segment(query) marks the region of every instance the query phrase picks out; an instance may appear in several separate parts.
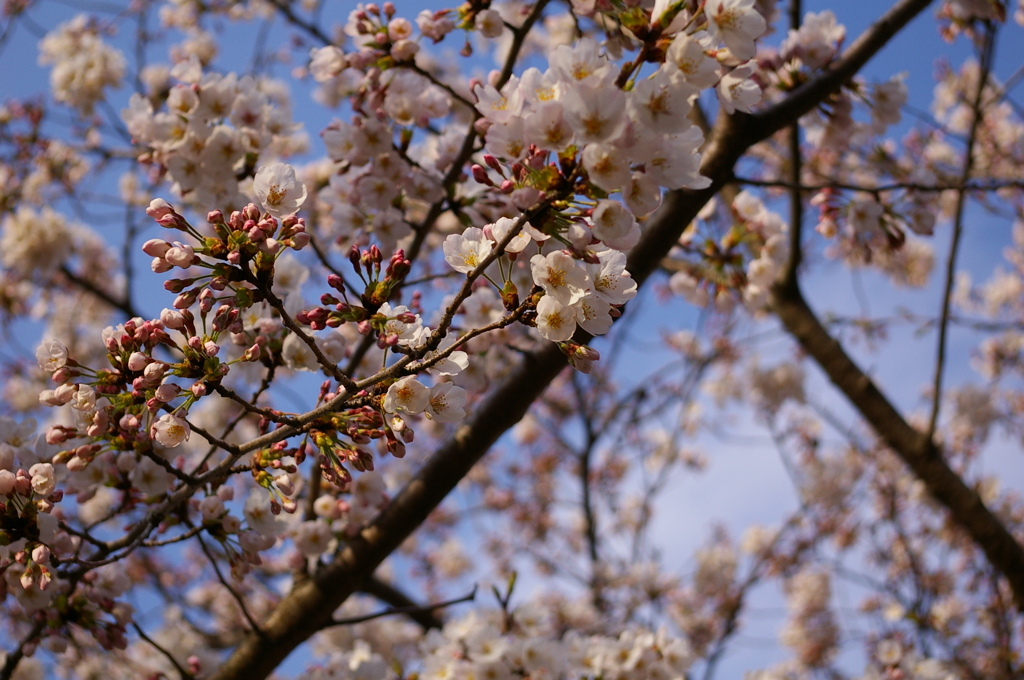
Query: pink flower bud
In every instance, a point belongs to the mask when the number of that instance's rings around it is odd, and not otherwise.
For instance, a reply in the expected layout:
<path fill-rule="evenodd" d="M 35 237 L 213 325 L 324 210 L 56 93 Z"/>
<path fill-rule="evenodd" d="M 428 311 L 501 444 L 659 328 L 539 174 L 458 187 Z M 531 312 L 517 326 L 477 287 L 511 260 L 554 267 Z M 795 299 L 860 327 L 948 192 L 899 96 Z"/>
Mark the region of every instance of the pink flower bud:
<path fill-rule="evenodd" d="M 249 203 L 242 211 L 242 219 L 255 221 L 260 218 L 260 209 L 253 203 Z"/>
<path fill-rule="evenodd" d="M 169 262 L 162 258 L 156 257 L 151 262 L 151 272 L 159 274 L 169 271 L 174 267 Z"/>
<path fill-rule="evenodd" d="M 178 311 L 174 309 L 164 309 L 160 315 L 160 321 L 166 328 L 173 329 L 179 329 L 183 327 L 185 323 L 184 316 Z"/>
<path fill-rule="evenodd" d="M 76 472 L 84 470 L 89 465 L 89 461 L 79 457 L 77 455 L 70 458 L 66 464 L 67 469 L 72 472 Z"/>
<path fill-rule="evenodd" d="M 142 245 L 142 250 L 145 254 L 155 258 L 163 258 L 165 254 L 172 246 L 172 244 L 162 239 L 151 239 Z"/>
<path fill-rule="evenodd" d="M 4 495 L 6 496 L 11 495 L 15 487 L 16 477 L 10 470 L 0 470 L 0 495 Z"/>
<path fill-rule="evenodd" d="M 167 368 L 164 364 L 158 362 L 154 362 L 145 366 L 143 373 L 145 380 L 151 382 L 156 382 L 163 376 Z"/>
<path fill-rule="evenodd" d="M 32 491 L 31 479 L 24 470 L 19 470 L 16 476 L 14 489 L 17 494 L 24 496 L 29 496 Z"/>
<path fill-rule="evenodd" d="M 129 357 L 127 364 L 129 369 L 133 371 L 141 371 L 147 366 L 150 360 L 146 355 L 140 352 L 133 352 Z"/>
<path fill-rule="evenodd" d="M 194 259 L 194 252 L 193 247 L 177 243 L 165 252 L 164 259 L 170 264 L 177 267 L 186 268 L 192 264 Z"/>
<path fill-rule="evenodd" d="M 167 383 L 159 386 L 155 391 L 155 398 L 161 402 L 168 403 L 177 397 L 181 390 L 178 385 L 171 383 Z"/>
<path fill-rule="evenodd" d="M 66 441 L 68 435 L 67 434 L 66 430 L 58 426 L 53 426 L 46 431 L 45 440 L 48 444 L 53 445 Z"/>
<path fill-rule="evenodd" d="M 181 310 L 186 309 L 194 304 L 198 295 L 195 290 L 191 290 L 182 293 L 177 296 L 173 304 L 175 308 Z"/>
<path fill-rule="evenodd" d="M 32 551 L 32 561 L 38 564 L 48 564 L 50 559 L 50 552 L 48 547 L 44 545 L 37 545 Z"/>
<path fill-rule="evenodd" d="M 478 164 L 474 164 L 471 168 L 472 176 L 477 183 L 489 186 L 493 186 L 493 182 L 487 174 L 486 168 Z"/>
<path fill-rule="evenodd" d="M 174 210 L 165 200 L 158 198 L 151 200 L 149 207 L 146 210 L 146 214 L 152 218 L 159 221 L 160 219 L 170 215 L 176 214 Z"/>
<path fill-rule="evenodd" d="M 51 379 L 54 383 L 59 385 L 67 382 L 73 376 L 71 369 L 65 366 L 60 368 L 53 372 Z"/>

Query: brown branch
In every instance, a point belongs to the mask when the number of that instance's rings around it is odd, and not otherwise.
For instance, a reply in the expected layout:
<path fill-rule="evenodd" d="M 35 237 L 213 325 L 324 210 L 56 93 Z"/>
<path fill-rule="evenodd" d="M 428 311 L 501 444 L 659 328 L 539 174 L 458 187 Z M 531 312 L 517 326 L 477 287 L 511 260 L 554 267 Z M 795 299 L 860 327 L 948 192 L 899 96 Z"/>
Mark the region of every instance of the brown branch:
<path fill-rule="evenodd" d="M 788 125 L 818 105 L 847 82 L 908 23 L 931 4 L 933 0 L 901 0 L 862 33 L 827 70 L 796 88 L 793 92 L 773 106 L 754 115 L 758 137 L 764 138 Z"/>
<path fill-rule="evenodd" d="M 426 606 L 419 605 L 405 594 L 390 584 L 371 575 L 359 590 L 364 593 L 372 596 L 391 607 L 387 610 L 366 616 L 340 620 L 336 620 L 330 625 L 343 625 L 357 623 L 390 614 L 404 614 L 417 623 L 425 630 L 442 628 L 444 621 L 436 614 L 436 610 L 455 604 L 473 600 L 476 593 L 475 587 L 470 595 L 453 600 Z"/>
<path fill-rule="evenodd" d="M 59 269 L 60 273 L 72 283 L 110 306 L 120 311 L 129 318 L 140 317 L 142 316 L 129 301 L 116 299 L 113 295 L 99 287 L 92 282 L 75 273 L 63 263 Z"/>
<path fill-rule="evenodd" d="M 333 611 L 354 592 L 362 587 L 369 575 L 416 529 L 503 433 L 518 421 L 547 385 L 565 365 L 564 356 L 554 343 L 523 356 L 507 378 L 477 406 L 472 416 L 428 460 L 417 474 L 372 523 L 360 532 L 332 563 L 322 568 L 316 576 L 300 583 L 279 603 L 264 624 L 265 640 L 249 634 L 212 678 L 216 680 L 255 680 L 266 677 L 293 649 L 330 622 Z"/>
<path fill-rule="evenodd" d="M 1024 550 L 997 517 L 985 506 L 977 492 L 970 488 L 948 464 L 931 434 L 919 432 L 903 418 L 873 382 L 853 361 L 838 342 L 831 336 L 808 305 L 799 287 L 796 275 L 798 255 L 791 251 L 787 270 L 772 289 L 772 307 L 784 326 L 851 402 L 879 436 L 911 469 L 926 486 L 933 497 L 949 510 L 953 522 L 968 534 L 994 567 L 1008 579 L 1017 607 L 1024 611 Z M 904 23 L 910 19 L 902 13 L 905 7 L 923 3 L 907 1 L 893 8 L 887 16 L 900 15 Z M 857 50 L 861 44 L 875 44 L 862 36 L 847 53 Z M 882 20 L 877 25 L 889 31 L 893 22 Z M 800 224 L 791 224 L 795 238 L 799 238 Z M 781 111 L 789 111 L 784 102 L 774 108 Z"/>
<path fill-rule="evenodd" d="M 40 619 L 35 621 L 29 631 L 19 644 L 16 649 L 6 654 L 6 657 L 3 665 L 0 669 L 0 680 L 10 680 L 17 669 L 18 664 L 25 655 L 25 647 L 30 644 L 36 642 L 42 631 L 45 626 L 45 620 Z"/>
<path fill-rule="evenodd" d="M 853 361 L 835 339 L 831 337 L 807 304 L 798 286 L 777 285 L 773 290 L 773 309 L 784 325 L 873 428 L 878 435 L 911 469 L 926 486 L 933 497 L 949 510 L 953 522 L 970 536 L 988 559 L 1009 581 L 1018 608 L 1024 611 L 1024 550 L 995 515 L 985 506 L 977 492 L 966 485 L 959 475 L 951 469 L 933 440 L 907 423 L 873 382 Z"/>
<path fill-rule="evenodd" d="M 803 197 L 800 187 L 802 167 L 800 149 L 800 127 L 798 119 L 794 119 L 792 124 L 787 132 L 787 142 L 789 154 L 789 177 L 793 187 L 789 190 L 790 206 L 790 218 L 789 261 L 786 271 L 788 277 L 796 277 L 802 258 L 802 241 L 801 237 L 803 217 Z M 801 23 L 801 0 L 790 0 L 789 12 L 790 26 L 793 31 L 798 31 Z"/>

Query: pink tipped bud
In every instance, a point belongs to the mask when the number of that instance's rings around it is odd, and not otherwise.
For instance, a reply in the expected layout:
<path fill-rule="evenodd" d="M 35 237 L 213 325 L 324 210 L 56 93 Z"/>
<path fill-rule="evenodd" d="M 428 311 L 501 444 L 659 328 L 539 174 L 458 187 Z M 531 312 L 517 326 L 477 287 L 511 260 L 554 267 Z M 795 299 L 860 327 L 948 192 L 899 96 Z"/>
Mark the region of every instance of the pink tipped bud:
<path fill-rule="evenodd" d="M 48 547 L 44 545 L 37 545 L 32 551 L 32 561 L 38 564 L 48 564 L 50 560 L 50 552 Z"/>
<path fill-rule="evenodd" d="M 53 372 L 51 379 L 55 384 L 63 384 L 70 380 L 73 375 L 71 369 L 65 366 L 60 368 Z"/>
<path fill-rule="evenodd" d="M 133 352 L 129 357 L 127 364 L 129 369 L 133 371 L 142 371 L 150 361 L 146 355 L 140 352 Z"/>
<path fill-rule="evenodd" d="M 67 432 L 62 428 L 58 426 L 53 426 L 46 431 L 45 440 L 49 445 L 55 445 L 63 442 L 67 440 L 68 436 Z"/>
<path fill-rule="evenodd" d="M 166 260 L 160 257 L 154 257 L 150 265 L 152 272 L 157 274 L 164 273 L 173 269 L 173 265 Z"/>
<path fill-rule="evenodd" d="M 493 186 L 493 182 L 488 175 L 486 169 L 482 166 L 478 164 L 474 164 L 471 168 L 472 176 L 477 183 L 487 186 Z"/>
<path fill-rule="evenodd" d="M 170 243 L 162 239 L 150 239 L 143 244 L 142 251 L 147 255 L 157 258 L 162 258 L 165 254 L 172 246 Z"/>
<path fill-rule="evenodd" d="M 185 320 L 183 315 L 178 311 L 174 309 L 164 309 L 160 315 L 160 321 L 166 328 L 173 329 L 181 329 L 185 324 Z"/>
<path fill-rule="evenodd" d="M 151 200 L 150 204 L 146 210 L 146 214 L 155 220 L 159 220 L 164 217 L 175 214 L 174 210 L 165 200 L 158 198 Z"/>
<path fill-rule="evenodd" d="M 177 309 L 181 310 L 186 309 L 194 304 L 198 295 L 195 290 L 191 290 L 179 294 L 175 299 L 173 306 Z"/>
<path fill-rule="evenodd" d="M 5 469 L 0 471 L 0 495 L 8 496 L 12 493 L 15 487 L 16 479 L 15 475 L 10 471 Z"/>
<path fill-rule="evenodd" d="M 158 387 L 155 392 L 155 397 L 159 402 L 168 403 L 175 399 L 180 392 L 180 388 L 178 385 L 171 383 L 166 383 Z"/>

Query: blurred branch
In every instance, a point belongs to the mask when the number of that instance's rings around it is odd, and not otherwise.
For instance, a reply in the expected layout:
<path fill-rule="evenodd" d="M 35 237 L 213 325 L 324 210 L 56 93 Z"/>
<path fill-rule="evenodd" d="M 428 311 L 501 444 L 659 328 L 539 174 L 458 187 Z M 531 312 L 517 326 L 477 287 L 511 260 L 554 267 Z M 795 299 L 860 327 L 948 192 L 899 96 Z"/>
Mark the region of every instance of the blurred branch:
<path fill-rule="evenodd" d="M 417 623 L 425 630 L 442 628 L 444 621 L 436 614 L 436 610 L 456 604 L 474 600 L 477 589 L 475 586 L 469 595 L 459 598 L 435 604 L 423 606 L 418 604 L 402 592 L 393 586 L 373 576 L 368 579 L 359 590 L 364 593 L 370 595 L 391 606 L 388 610 L 365 616 L 339 620 L 334 620 L 330 625 L 349 625 L 393 614 L 404 614 Z"/>
<path fill-rule="evenodd" d="M 938 342 L 933 381 L 931 413 L 925 435 L 930 439 L 934 437 L 941 407 L 942 387 L 953 288 L 955 283 L 956 263 L 963 230 L 963 217 L 968 193 L 962 189 L 957 192 L 952 238 L 947 261 L 939 327 Z M 960 179 L 961 186 L 967 185 L 973 168 L 974 149 L 980 124 L 983 118 L 982 99 L 992 66 L 994 51 L 996 31 L 992 23 L 987 23 L 985 31 L 985 35 L 980 62 L 977 87 L 972 104 L 973 117 L 964 154 L 963 167 Z"/>

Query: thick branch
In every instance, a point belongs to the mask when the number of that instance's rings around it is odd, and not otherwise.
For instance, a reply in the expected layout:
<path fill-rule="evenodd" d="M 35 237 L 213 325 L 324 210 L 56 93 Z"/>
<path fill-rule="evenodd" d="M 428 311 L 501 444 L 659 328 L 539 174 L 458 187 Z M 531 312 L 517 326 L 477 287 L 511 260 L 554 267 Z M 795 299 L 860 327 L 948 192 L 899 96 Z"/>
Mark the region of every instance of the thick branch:
<path fill-rule="evenodd" d="M 775 105 L 754 115 L 756 132 L 759 137 L 764 138 L 790 124 L 822 102 L 849 80 L 908 23 L 928 6 L 933 0 L 903 0 L 897 3 L 858 37 L 830 67 L 820 75 L 804 83 Z"/>
<path fill-rule="evenodd" d="M 930 437 L 914 428 L 901 416 L 873 382 L 851 359 L 836 340 L 831 337 L 810 308 L 796 285 L 780 286 L 774 289 L 773 309 L 789 332 L 796 338 L 872 427 L 881 439 L 903 460 L 926 486 L 931 495 L 949 510 L 953 522 L 968 534 L 989 560 L 1008 580 L 1018 609 L 1024 611 L 1024 550 L 997 517 L 985 506 L 977 492 L 966 485 L 959 475 L 949 467 L 939 448 Z"/>

